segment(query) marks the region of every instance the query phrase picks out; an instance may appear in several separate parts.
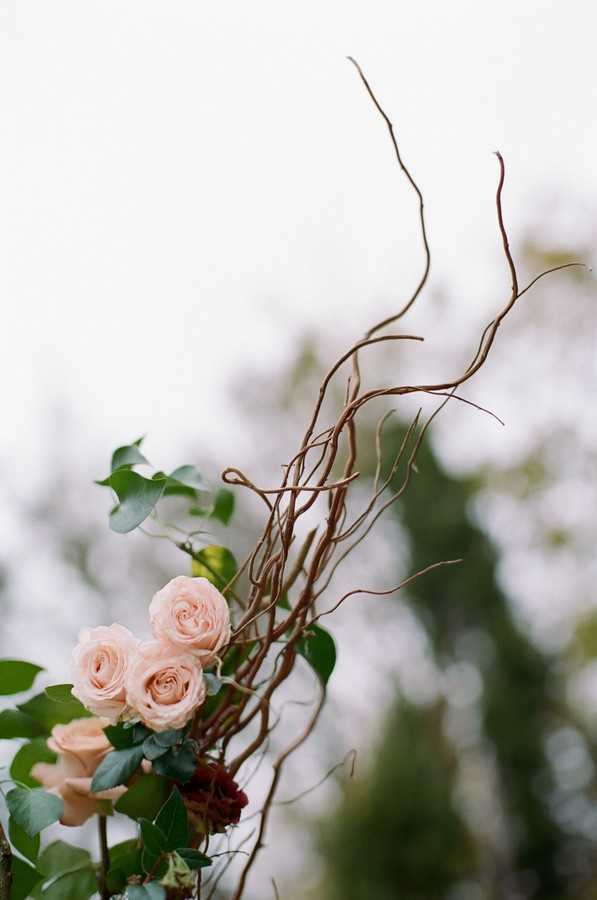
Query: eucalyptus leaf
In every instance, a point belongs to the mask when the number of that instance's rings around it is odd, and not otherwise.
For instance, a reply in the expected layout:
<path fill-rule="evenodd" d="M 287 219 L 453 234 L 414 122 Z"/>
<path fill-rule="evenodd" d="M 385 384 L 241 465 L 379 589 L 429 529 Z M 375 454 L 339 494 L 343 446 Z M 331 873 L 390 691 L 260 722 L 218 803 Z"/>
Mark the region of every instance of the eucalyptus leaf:
<path fill-rule="evenodd" d="M 195 742 L 187 739 L 180 747 L 175 747 L 168 749 L 166 753 L 155 759 L 153 765 L 153 770 L 158 774 L 172 779 L 181 783 L 187 783 L 194 773 L 197 765 L 197 756 Z"/>
<path fill-rule="evenodd" d="M 0 695 L 9 695 L 23 692 L 29 690 L 34 682 L 36 676 L 42 669 L 41 667 L 29 662 L 17 660 L 4 659 L 0 659 Z"/>
<path fill-rule="evenodd" d="M 169 750 L 168 746 L 160 743 L 156 740 L 157 735 L 151 735 L 143 742 L 143 751 L 144 757 L 148 760 L 153 761 L 166 754 Z"/>
<path fill-rule="evenodd" d="M 49 825 L 56 821 L 62 816 L 64 809 L 62 800 L 54 795 L 47 792 L 40 788 L 29 789 L 16 787 L 9 791 L 6 796 L 6 802 L 9 812 L 16 823 L 31 839 Z"/>

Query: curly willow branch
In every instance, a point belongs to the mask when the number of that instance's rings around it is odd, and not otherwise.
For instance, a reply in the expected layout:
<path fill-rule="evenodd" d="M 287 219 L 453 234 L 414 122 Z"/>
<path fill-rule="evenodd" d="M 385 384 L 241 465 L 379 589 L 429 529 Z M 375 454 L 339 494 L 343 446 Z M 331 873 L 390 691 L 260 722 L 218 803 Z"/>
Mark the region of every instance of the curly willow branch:
<path fill-rule="evenodd" d="M 237 755 L 227 764 L 232 775 L 267 746 L 279 718 L 272 719 L 272 697 L 293 672 L 301 641 L 321 616 L 327 616 L 350 597 L 360 594 L 390 595 L 438 567 L 455 564 L 456 560 L 436 561 L 385 592 L 355 588 L 321 613 L 315 607 L 327 593 L 338 567 L 370 531 L 382 514 L 400 500 L 416 468 L 417 451 L 432 421 L 451 399 L 488 411 L 454 393 L 482 367 L 494 343 L 499 327 L 521 296 L 543 277 L 562 266 L 540 273 L 521 290 L 501 205 L 506 172 L 503 157 L 497 153 L 499 176 L 496 194 L 497 226 L 512 286 L 502 308 L 485 327 L 469 366 L 449 381 L 383 386 L 362 392 L 359 353 L 385 342 L 422 341 L 420 336 L 408 334 L 376 334 L 410 311 L 428 281 L 431 259 L 425 220 L 423 194 L 403 160 L 392 124 L 357 62 L 349 56 L 377 112 L 386 124 L 398 165 L 418 198 L 420 234 L 424 253 L 424 270 L 410 298 L 398 311 L 374 325 L 333 364 L 322 381 L 305 432 L 289 462 L 282 467 L 283 475 L 278 486 L 262 488 L 235 467 L 226 468 L 222 477 L 226 483 L 240 485 L 255 493 L 264 503 L 268 514 L 261 536 L 233 582 L 238 600 L 238 616 L 226 656 L 234 662 L 218 706 L 206 719 L 195 721 L 194 734 L 203 750 L 218 747 L 222 760 L 233 745 Z M 422 425 L 420 409 L 383 477 L 383 426 L 390 412 L 380 417 L 374 439 L 377 463 L 372 492 L 363 509 L 347 524 L 349 491 L 359 477 L 357 466 L 359 451 L 357 422 L 364 408 L 380 398 L 424 394 L 444 399 Z M 259 816 L 258 832 L 232 897 L 241 900 L 251 871 L 264 842 L 267 825 L 285 762 L 311 735 L 324 705 L 325 689 L 301 734 L 275 759 L 271 784 Z M 334 421 L 316 431 L 332 386 L 345 377 L 343 398 Z M 307 532 L 300 521 L 314 507 L 319 513 L 316 525 Z M 406 469 L 398 487 L 394 480 L 404 460 Z M 239 586 L 242 572 L 247 583 L 244 593 Z M 345 551 L 336 554 L 341 541 L 347 541 Z M 342 375 L 346 363 L 351 369 Z"/>

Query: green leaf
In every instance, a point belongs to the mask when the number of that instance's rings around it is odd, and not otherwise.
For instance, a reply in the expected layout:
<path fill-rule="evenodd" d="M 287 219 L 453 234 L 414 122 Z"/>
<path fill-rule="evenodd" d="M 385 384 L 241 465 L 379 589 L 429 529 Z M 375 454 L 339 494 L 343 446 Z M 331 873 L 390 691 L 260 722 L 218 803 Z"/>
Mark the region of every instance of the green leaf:
<path fill-rule="evenodd" d="M 179 848 L 177 851 L 178 855 L 186 862 L 190 869 L 197 869 L 210 866 L 212 865 L 212 859 L 207 856 L 197 849 L 191 848 Z"/>
<path fill-rule="evenodd" d="M 149 820 L 142 817 L 139 821 L 140 832 L 144 847 L 151 853 L 157 857 L 163 852 L 167 850 L 166 845 L 166 838 L 160 827 L 159 827 Z"/>
<path fill-rule="evenodd" d="M 217 492 L 214 499 L 214 504 L 210 516 L 218 521 L 227 526 L 234 512 L 235 500 L 234 494 L 225 488 L 221 488 Z"/>
<path fill-rule="evenodd" d="M 172 779 L 179 782 L 184 783 L 190 780 L 197 766 L 197 756 L 195 742 L 187 739 L 180 747 L 175 747 L 170 749 L 164 754 L 154 759 L 153 766 L 153 770 L 158 774 Z"/>
<path fill-rule="evenodd" d="M 143 872 L 141 864 L 141 851 L 138 840 L 131 839 L 110 847 L 110 867 L 107 877 L 107 885 L 112 893 L 119 893 L 125 890 L 128 879 L 133 875 L 141 875 Z"/>
<path fill-rule="evenodd" d="M 311 666 L 325 686 L 330 678 L 336 662 L 336 648 L 334 640 L 329 632 L 318 625 L 308 625 L 307 633 L 297 642 L 297 652 L 303 656 Z"/>
<path fill-rule="evenodd" d="M 56 724 L 66 724 L 75 719 L 89 717 L 91 713 L 74 697 L 67 701 L 57 701 L 50 698 L 44 692 L 33 697 L 24 703 L 18 705 L 18 710 L 30 716 L 37 721 L 45 733 L 49 733 Z"/>
<path fill-rule="evenodd" d="M 72 692 L 73 684 L 60 684 L 46 687 L 45 692 L 46 696 L 51 700 L 61 703 L 69 703 L 74 699 Z"/>
<path fill-rule="evenodd" d="M 91 858 L 88 851 L 60 840 L 57 840 L 48 845 L 40 854 L 37 865 L 40 872 L 48 879 L 91 865 Z"/>
<path fill-rule="evenodd" d="M 39 833 L 31 838 L 16 822 L 11 815 L 9 817 L 8 828 L 10 841 L 17 850 L 32 863 L 36 863 L 35 862 L 39 853 L 40 841 Z"/>
<path fill-rule="evenodd" d="M 118 469 L 98 484 L 112 487 L 118 498 L 118 505 L 109 513 L 110 528 L 119 533 L 126 533 L 133 530 L 144 521 L 152 511 L 164 492 L 166 481 L 166 477 L 148 479 L 129 469 Z"/>
<path fill-rule="evenodd" d="M 14 856 L 12 859 L 12 885 L 10 895 L 10 900 L 26 900 L 30 895 L 36 884 L 40 882 L 43 876 L 34 868 L 22 860 L 18 857 Z"/>
<path fill-rule="evenodd" d="M 93 777 L 91 788 L 94 793 L 101 792 L 120 785 L 125 785 L 138 768 L 143 758 L 143 746 L 135 746 L 130 748 L 121 750 L 115 750 L 107 754 L 98 767 Z"/>
<path fill-rule="evenodd" d="M 118 750 L 128 749 L 139 742 L 135 740 L 134 733 L 132 728 L 124 728 L 122 724 L 114 726 L 110 725 L 103 729 L 106 736 L 114 748 Z"/>
<path fill-rule="evenodd" d="M 168 482 L 166 486 L 165 494 L 179 494 L 196 497 L 196 492 L 205 492 L 210 490 L 209 485 L 205 482 L 200 474 L 194 466 L 190 465 L 184 465 L 173 471 L 168 477 Z"/>
<path fill-rule="evenodd" d="M 10 769 L 10 776 L 15 781 L 25 784 L 30 787 L 39 787 L 39 782 L 31 776 L 31 769 L 37 762 L 52 763 L 56 762 L 56 754 L 47 747 L 46 737 L 39 737 L 27 743 L 23 744 L 14 756 Z"/>
<path fill-rule="evenodd" d="M 139 885 L 129 885 L 124 896 L 124 900 L 165 900 L 166 896 L 166 892 L 165 888 L 155 881 L 147 884 Z"/>
<path fill-rule="evenodd" d="M 179 729 L 173 729 L 162 732 L 156 733 L 154 735 L 156 742 L 165 747 L 169 748 L 181 743 L 185 736 L 186 728 L 181 728 Z"/>
<path fill-rule="evenodd" d="M 39 788 L 29 789 L 16 787 L 10 790 L 6 796 L 6 803 L 10 813 L 17 825 L 23 829 L 31 839 L 46 827 L 59 819 L 63 813 L 64 807 L 61 799 Z"/>
<path fill-rule="evenodd" d="M 222 546 L 211 545 L 199 551 L 194 557 L 192 564 L 192 575 L 196 577 L 204 577 L 222 591 L 233 578 L 237 570 L 236 560 L 230 550 Z"/>
<path fill-rule="evenodd" d="M 115 805 L 115 810 L 134 820 L 144 817 L 153 820 L 165 803 L 171 790 L 171 785 L 166 779 L 153 774 L 146 774 L 139 776 Z"/>
<path fill-rule="evenodd" d="M 74 871 L 65 873 L 59 876 L 48 886 L 43 891 L 42 896 L 43 900 L 85 900 L 97 894 L 97 878 L 94 866 L 88 865 Z"/>
<path fill-rule="evenodd" d="M 139 438 L 138 440 L 129 445 L 125 445 L 118 448 L 114 451 L 111 461 L 111 473 L 122 468 L 130 468 L 135 465 L 142 464 L 148 464 L 147 460 L 139 449 L 144 438 Z"/>
<path fill-rule="evenodd" d="M 17 709 L 7 709 L 0 712 L 0 739 L 27 738 L 34 738 L 48 733 L 46 729 L 32 717 Z"/>
<path fill-rule="evenodd" d="M 156 735 L 152 735 L 146 739 L 143 744 L 143 750 L 144 756 L 147 760 L 154 761 L 168 752 L 169 752 L 169 748 L 159 743 L 156 739 Z"/>
<path fill-rule="evenodd" d="M 34 681 L 36 676 L 43 669 L 35 664 L 23 661 L 4 659 L 0 659 L 0 695 L 9 695 L 19 693 L 30 689 Z"/>
<path fill-rule="evenodd" d="M 179 791 L 175 786 L 170 796 L 156 817 L 155 823 L 165 835 L 166 849 L 174 851 L 179 847 L 184 847 L 188 842 L 188 830 L 187 811 Z"/>

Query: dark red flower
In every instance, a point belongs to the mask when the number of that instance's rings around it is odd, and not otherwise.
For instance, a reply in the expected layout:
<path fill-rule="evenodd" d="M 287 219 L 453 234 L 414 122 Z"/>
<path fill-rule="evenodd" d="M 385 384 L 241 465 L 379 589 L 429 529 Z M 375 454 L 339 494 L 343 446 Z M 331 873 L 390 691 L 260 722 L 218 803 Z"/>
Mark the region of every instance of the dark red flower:
<path fill-rule="evenodd" d="M 239 822 L 242 810 L 248 803 L 248 798 L 223 764 L 209 760 L 201 760 L 190 781 L 180 787 L 191 823 L 197 832 L 207 834 L 221 832 L 228 826 Z"/>

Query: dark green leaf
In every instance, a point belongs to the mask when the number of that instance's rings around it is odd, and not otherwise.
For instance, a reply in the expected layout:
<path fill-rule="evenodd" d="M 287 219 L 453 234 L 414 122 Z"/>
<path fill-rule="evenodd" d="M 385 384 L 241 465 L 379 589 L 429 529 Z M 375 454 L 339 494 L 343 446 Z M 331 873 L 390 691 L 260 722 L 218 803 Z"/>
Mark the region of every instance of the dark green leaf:
<path fill-rule="evenodd" d="M 166 845 L 166 839 L 160 827 L 159 827 L 146 818 L 139 819 L 140 832 L 144 847 L 156 856 L 167 850 Z"/>
<path fill-rule="evenodd" d="M 14 847 L 25 857 L 34 864 L 39 853 L 40 841 L 39 833 L 32 838 L 15 822 L 12 816 L 10 816 L 8 826 L 10 840 Z"/>
<path fill-rule="evenodd" d="M 170 748 L 181 742 L 185 736 L 186 728 L 182 728 L 178 729 L 173 729 L 157 733 L 154 735 L 156 742 L 165 747 Z"/>
<path fill-rule="evenodd" d="M 176 850 L 178 854 L 186 863 L 193 870 L 213 865 L 212 864 L 212 859 L 207 856 L 197 849 L 189 848 L 180 848 Z"/>
<path fill-rule="evenodd" d="M 236 560 L 231 552 L 226 547 L 211 545 L 199 551 L 194 557 L 192 564 L 192 574 L 196 577 L 204 577 L 222 591 L 233 578 L 237 570 Z"/>
<path fill-rule="evenodd" d="M 128 749 L 138 742 L 135 740 L 134 733 L 132 728 L 125 728 L 120 724 L 115 726 L 107 726 L 104 730 L 105 735 L 115 749 L 120 750 Z"/>
<path fill-rule="evenodd" d="M 28 662 L 16 660 L 0 659 L 0 695 L 9 695 L 19 693 L 30 689 L 36 676 L 43 668 Z"/>
<path fill-rule="evenodd" d="M 26 702 L 18 705 L 20 711 L 30 716 L 38 722 L 45 733 L 49 733 L 55 724 L 66 724 L 75 719 L 87 717 L 91 715 L 80 702 L 74 696 L 66 702 L 58 701 L 51 699 L 44 692 L 35 696 Z"/>
<path fill-rule="evenodd" d="M 192 777 L 197 765 L 197 757 L 195 745 L 193 741 L 187 740 L 179 747 L 172 748 L 155 760 L 153 764 L 153 770 L 158 774 L 172 779 L 182 783 L 186 782 Z"/>
<path fill-rule="evenodd" d="M 166 478 L 148 479 L 131 470 L 125 469 L 118 469 L 107 478 L 98 483 L 103 486 L 110 486 L 116 494 L 119 502 L 110 514 L 110 528 L 119 533 L 126 533 L 134 529 L 143 522 L 152 511 L 162 495 L 166 484 Z"/>
<path fill-rule="evenodd" d="M 34 868 L 19 858 L 14 856 L 12 860 L 12 886 L 10 894 L 10 900 L 26 900 L 37 883 L 41 881 L 43 876 Z"/>
<path fill-rule="evenodd" d="M 133 726 L 133 735 L 135 743 L 141 743 L 152 733 L 150 729 L 140 723 L 135 723 Z"/>
<path fill-rule="evenodd" d="M 48 730 L 43 727 L 40 723 L 30 716 L 19 710 L 7 709 L 0 712 L 0 739 L 11 739 L 20 737 L 25 738 L 33 738 L 48 733 Z"/>
<path fill-rule="evenodd" d="M 15 755 L 10 768 L 10 775 L 13 780 L 27 785 L 30 787 L 39 787 L 39 782 L 31 776 L 30 772 L 34 764 L 38 762 L 53 763 L 56 761 L 56 754 L 48 748 L 45 737 L 40 737 L 22 745 Z"/>
<path fill-rule="evenodd" d="M 97 894 L 97 878 L 94 866 L 88 865 L 59 876 L 44 889 L 42 894 L 43 900 L 85 900 Z"/>
<path fill-rule="evenodd" d="M 179 791 L 175 786 L 170 796 L 156 817 L 155 823 L 161 830 L 165 837 L 167 849 L 172 851 L 185 846 L 188 842 L 188 830 L 187 811 Z"/>
<path fill-rule="evenodd" d="M 116 811 L 126 815 L 130 818 L 136 820 L 143 817 L 153 820 L 168 798 L 172 785 L 165 779 L 154 774 L 140 775 L 115 805 Z"/>
<path fill-rule="evenodd" d="M 114 893 L 119 893 L 125 890 L 128 878 L 133 875 L 141 875 L 143 871 L 141 864 L 141 852 L 138 840 L 131 839 L 110 847 L 110 867 L 107 878 L 107 887 Z"/>
<path fill-rule="evenodd" d="M 125 445 L 116 449 L 112 455 L 111 464 L 111 472 L 121 468 L 129 468 L 135 465 L 142 464 L 148 464 L 147 460 L 139 449 L 144 438 L 141 438 L 129 445 Z"/>
<path fill-rule="evenodd" d="M 325 686 L 331 675 L 336 663 L 336 648 L 334 640 L 328 631 L 317 625 L 309 625 L 307 633 L 297 642 L 297 652 L 303 656 L 311 666 Z"/>
<path fill-rule="evenodd" d="M 33 837 L 46 827 L 59 819 L 63 812 L 64 807 L 61 799 L 39 788 L 29 789 L 16 787 L 6 794 L 6 803 L 10 813 L 17 825 L 21 827 L 29 837 Z"/>
<path fill-rule="evenodd" d="M 235 502 L 234 494 L 228 490 L 224 488 L 218 490 L 215 496 L 213 508 L 210 516 L 227 526 L 233 514 Z"/>
<path fill-rule="evenodd" d="M 125 785 L 138 768 L 143 758 L 143 749 L 141 745 L 122 750 L 114 750 L 106 755 L 96 770 L 92 782 L 91 788 L 93 792 L 101 792 L 120 785 Z"/>

